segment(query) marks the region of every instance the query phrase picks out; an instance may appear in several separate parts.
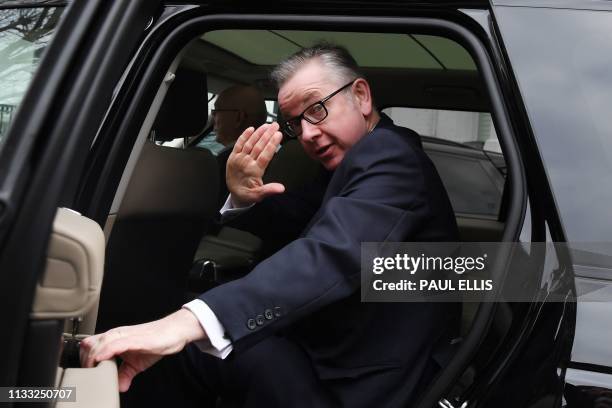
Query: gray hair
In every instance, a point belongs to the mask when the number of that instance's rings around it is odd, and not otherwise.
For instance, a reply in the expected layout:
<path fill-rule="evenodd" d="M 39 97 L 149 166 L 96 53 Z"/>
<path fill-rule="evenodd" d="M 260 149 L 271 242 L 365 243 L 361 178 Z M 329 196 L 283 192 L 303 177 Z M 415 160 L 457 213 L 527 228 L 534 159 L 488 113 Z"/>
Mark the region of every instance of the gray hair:
<path fill-rule="evenodd" d="M 358 77 L 364 77 L 358 65 L 346 48 L 326 42 L 320 42 L 310 47 L 304 48 L 280 62 L 273 70 L 270 75 L 272 80 L 276 85 L 279 88 L 289 80 L 299 69 L 312 60 L 318 59 L 339 82 L 347 82 Z"/>

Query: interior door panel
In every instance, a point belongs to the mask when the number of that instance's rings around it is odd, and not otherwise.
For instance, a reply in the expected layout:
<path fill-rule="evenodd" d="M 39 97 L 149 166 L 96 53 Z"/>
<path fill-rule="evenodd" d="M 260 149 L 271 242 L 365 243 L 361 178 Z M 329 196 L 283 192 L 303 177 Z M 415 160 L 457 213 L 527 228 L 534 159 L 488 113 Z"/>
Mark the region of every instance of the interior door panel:
<path fill-rule="evenodd" d="M 63 349 L 55 350 L 65 354 L 69 348 L 66 341 L 72 337 L 77 341 L 92 333 L 95 327 L 95 319 L 82 318 L 97 307 L 103 277 L 105 250 L 105 239 L 101 227 L 95 222 L 70 209 L 60 208 L 56 213 L 49 242 L 45 272 L 38 284 L 30 318 L 38 326 L 49 323 L 66 322 L 66 326 L 70 326 L 69 319 L 77 319 L 82 322 L 72 334 L 64 334 Z M 115 361 L 104 361 L 94 368 L 64 367 L 57 367 L 55 380 L 50 383 L 60 387 L 76 387 L 77 397 L 76 402 L 58 402 L 56 407 L 119 407 L 117 368 Z M 40 364 L 40 359 L 33 359 L 30 364 L 33 372 Z M 57 343 L 62 341 L 61 331 L 56 331 Z M 60 356 L 56 356 L 54 360 L 56 365 Z"/>
<path fill-rule="evenodd" d="M 119 394 L 117 378 L 117 364 L 113 361 L 104 361 L 93 368 L 68 368 L 64 370 L 60 381 L 61 387 L 75 387 L 77 397 L 76 402 L 58 402 L 55 408 L 116 408 L 120 407 Z"/>

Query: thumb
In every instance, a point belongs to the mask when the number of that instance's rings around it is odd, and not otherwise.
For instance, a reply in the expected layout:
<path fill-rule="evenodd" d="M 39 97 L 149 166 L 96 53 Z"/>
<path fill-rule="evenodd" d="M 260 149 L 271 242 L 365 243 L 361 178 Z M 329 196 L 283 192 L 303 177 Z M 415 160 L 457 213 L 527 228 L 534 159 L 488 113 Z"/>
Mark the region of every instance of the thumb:
<path fill-rule="evenodd" d="M 127 362 L 123 361 L 119 369 L 118 376 L 119 392 L 127 392 L 129 388 L 133 379 L 139 372 L 139 371 Z"/>
<path fill-rule="evenodd" d="M 260 191 L 261 191 L 262 198 L 263 197 L 267 197 L 273 195 L 280 194 L 285 192 L 285 188 L 283 184 L 279 183 L 269 183 L 262 186 Z"/>

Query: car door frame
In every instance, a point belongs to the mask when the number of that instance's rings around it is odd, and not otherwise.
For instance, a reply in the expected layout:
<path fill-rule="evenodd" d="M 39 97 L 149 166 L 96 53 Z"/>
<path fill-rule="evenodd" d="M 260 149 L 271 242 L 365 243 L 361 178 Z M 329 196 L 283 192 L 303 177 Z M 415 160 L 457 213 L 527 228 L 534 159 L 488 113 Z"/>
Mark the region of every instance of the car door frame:
<path fill-rule="evenodd" d="M 0 336 L 3 363 L 0 367 L 0 384 L 4 386 L 54 385 L 33 383 L 54 378 L 58 366 L 45 368 L 46 374 L 37 373 L 41 368 L 24 363 L 32 349 L 45 349 L 59 358 L 60 338 L 51 338 L 48 331 L 32 329 L 37 323 L 29 318 L 37 281 L 44 270 L 46 250 L 52 223 L 58 206 L 69 206 L 90 147 L 113 96 L 113 90 L 141 39 L 151 19 L 158 15 L 159 2 L 150 0 L 122 1 L 93 0 L 84 2 L 75 1 L 69 4 L 12 123 L 0 154 L 0 324 L 9 329 L 8 335 Z M 32 2 L 32 8 L 40 5 L 36 2 Z"/>

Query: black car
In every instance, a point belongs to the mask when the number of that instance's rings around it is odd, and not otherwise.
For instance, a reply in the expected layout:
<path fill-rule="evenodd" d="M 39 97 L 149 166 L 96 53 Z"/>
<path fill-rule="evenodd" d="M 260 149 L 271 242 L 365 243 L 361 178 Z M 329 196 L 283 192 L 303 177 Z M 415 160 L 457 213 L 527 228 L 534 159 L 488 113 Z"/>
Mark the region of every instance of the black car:
<path fill-rule="evenodd" d="M 257 265 L 268 242 L 238 229 L 220 228 L 213 223 L 218 208 L 219 170 L 213 153 L 197 144 L 211 131 L 208 118 L 213 97 L 231 84 L 254 83 L 266 94 L 270 120 L 278 115 L 275 90 L 268 78 L 269 69 L 290 53 L 323 39 L 348 47 L 368 77 L 378 106 L 400 124 L 413 128 L 422 135 L 424 148 L 437 167 L 452 201 L 463 242 L 523 243 L 521 258 L 529 267 L 521 278 L 537 283 L 521 302 L 495 298 L 464 304 L 462 330 L 449 363 L 419 399 L 418 407 L 586 407 L 609 403 L 612 393 L 612 306 L 611 183 L 606 175 L 612 173 L 612 3 L 598 0 L 470 0 L 428 1 L 288 0 L 283 2 L 229 1 L 95 0 L 81 1 L 7 0 L 0 2 L 0 324 L 4 329 L 0 338 L 0 387 L 75 387 L 77 399 L 65 406 L 120 406 L 114 361 L 83 370 L 71 353 L 81 337 L 113 327 L 155 319 L 179 308 L 192 291 Z M 296 143 L 286 142 L 266 177 L 295 186 L 312 176 L 312 165 Z M 19 395 L 6 393 L 0 401 L 20 407 Z M 176 138 L 185 140 L 179 147 L 163 146 Z M 501 263 L 512 264 L 511 253 Z"/>

